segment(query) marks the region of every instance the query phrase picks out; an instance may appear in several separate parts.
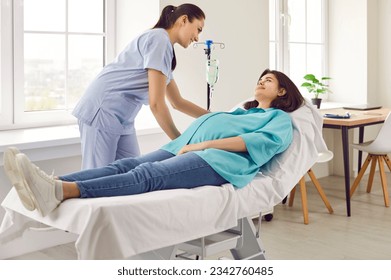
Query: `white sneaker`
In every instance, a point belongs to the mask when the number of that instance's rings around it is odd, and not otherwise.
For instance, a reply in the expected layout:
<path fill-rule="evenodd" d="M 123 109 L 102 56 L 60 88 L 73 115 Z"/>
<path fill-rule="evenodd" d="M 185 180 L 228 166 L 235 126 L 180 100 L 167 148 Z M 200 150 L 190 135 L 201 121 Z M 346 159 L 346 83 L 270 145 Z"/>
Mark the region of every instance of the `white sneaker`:
<path fill-rule="evenodd" d="M 4 161 L 4 169 L 7 176 L 10 181 L 15 188 L 20 199 L 24 207 L 28 210 L 32 211 L 36 209 L 35 205 L 28 188 L 24 187 L 25 183 L 19 173 L 16 163 L 16 155 L 21 152 L 15 147 L 8 147 L 4 152 L 3 163 Z"/>
<path fill-rule="evenodd" d="M 27 156 L 23 154 L 16 154 L 16 160 L 17 166 L 21 175 L 24 179 L 27 184 L 25 185 L 30 189 L 32 196 L 36 202 L 36 207 L 41 214 L 45 216 L 56 208 L 61 202 L 55 196 L 55 181 L 52 176 L 49 175 L 30 162 Z"/>

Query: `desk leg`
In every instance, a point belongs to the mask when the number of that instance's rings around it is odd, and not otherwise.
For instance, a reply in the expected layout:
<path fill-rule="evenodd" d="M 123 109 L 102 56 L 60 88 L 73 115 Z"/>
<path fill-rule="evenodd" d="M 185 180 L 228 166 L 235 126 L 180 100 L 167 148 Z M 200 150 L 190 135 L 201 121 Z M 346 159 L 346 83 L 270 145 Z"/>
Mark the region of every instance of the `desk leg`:
<path fill-rule="evenodd" d="M 359 150 L 358 155 L 358 169 L 357 173 L 359 173 L 361 168 L 362 162 L 362 152 L 363 151 Z M 359 128 L 359 143 L 363 143 L 364 135 L 364 126 L 360 127 Z"/>
<path fill-rule="evenodd" d="M 345 194 L 346 198 L 347 216 L 349 217 L 351 216 L 350 199 L 350 178 L 349 157 L 349 153 L 348 132 L 348 128 L 346 127 L 342 127 L 342 134 L 343 154 L 344 169 L 345 183 Z"/>

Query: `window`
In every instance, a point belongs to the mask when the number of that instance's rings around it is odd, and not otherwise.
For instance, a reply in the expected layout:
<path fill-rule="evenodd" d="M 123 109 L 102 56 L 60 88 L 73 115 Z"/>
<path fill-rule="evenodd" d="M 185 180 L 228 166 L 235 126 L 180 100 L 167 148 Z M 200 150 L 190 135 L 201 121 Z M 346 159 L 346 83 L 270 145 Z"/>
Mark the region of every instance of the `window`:
<path fill-rule="evenodd" d="M 311 73 L 320 76 L 326 76 L 327 74 L 326 24 L 327 0 L 269 0 L 270 30 L 269 28 L 270 40 L 270 67 L 285 72 L 299 87 L 302 83 L 304 74 Z M 303 94 L 307 93 L 303 91 Z"/>
<path fill-rule="evenodd" d="M 15 54 L 16 61 L 14 66 L 15 76 L 15 123 L 35 122 L 46 119 L 49 115 L 52 120 L 64 120 L 82 94 L 89 81 L 97 74 L 104 64 L 106 35 L 105 30 L 105 0 L 24 0 L 24 5 L 15 5 L 14 10 L 15 22 L 20 23 L 15 26 Z"/>
<path fill-rule="evenodd" d="M 114 53 L 114 44 L 108 45 L 115 40 L 107 40 L 111 34 L 107 31 L 112 29 L 114 18 L 113 13 L 114 1 L 96 0 L 12 0 L 1 2 L 1 57 L 0 126 L 4 128 L 67 123 L 75 119 L 69 114 L 93 77 L 100 71 L 104 64 L 108 53 Z"/>
<path fill-rule="evenodd" d="M 10 28 L 6 28 L 11 25 L 11 18 L 8 16 L 11 10 L 11 5 L 6 5 L 5 1 L 1 1 L 0 10 L 0 73 L 0 125 L 12 122 L 11 113 L 10 103 L 12 100 L 11 95 L 5 93 L 12 92 L 12 68 L 10 68 L 11 63 L 13 58 L 8 54 L 12 53 L 12 43 L 11 45 L 12 34 Z"/>

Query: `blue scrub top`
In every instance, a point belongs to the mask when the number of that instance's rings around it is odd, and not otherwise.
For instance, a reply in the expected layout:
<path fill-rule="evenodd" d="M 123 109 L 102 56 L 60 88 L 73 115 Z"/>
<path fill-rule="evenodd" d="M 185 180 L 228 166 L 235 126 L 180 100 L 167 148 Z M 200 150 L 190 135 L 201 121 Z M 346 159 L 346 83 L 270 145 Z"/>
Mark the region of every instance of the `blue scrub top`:
<path fill-rule="evenodd" d="M 148 69 L 154 69 L 160 71 L 167 77 L 166 84 L 168 85 L 173 78 L 171 69 L 174 50 L 166 30 L 158 28 L 149 30 L 140 35 L 127 45 L 112 63 L 106 65 L 89 86 L 72 113 L 79 121 L 109 133 L 118 134 L 129 134 L 134 133 L 134 120 L 142 105 L 148 105 Z"/>
<path fill-rule="evenodd" d="M 269 161 L 273 156 L 286 150 L 291 143 L 293 130 L 290 116 L 282 110 L 271 108 L 265 110 L 260 108 L 254 108 L 247 110 L 239 108 L 232 112 L 221 112 L 206 114 L 195 120 L 187 130 L 179 137 L 161 148 L 176 155 L 182 147 L 188 144 L 197 143 L 205 141 L 240 136 L 246 144 L 247 152 L 230 152 L 213 148 L 195 152 L 202 158 L 221 176 L 235 186 L 240 188 L 245 186 L 254 178 L 260 167 Z"/>

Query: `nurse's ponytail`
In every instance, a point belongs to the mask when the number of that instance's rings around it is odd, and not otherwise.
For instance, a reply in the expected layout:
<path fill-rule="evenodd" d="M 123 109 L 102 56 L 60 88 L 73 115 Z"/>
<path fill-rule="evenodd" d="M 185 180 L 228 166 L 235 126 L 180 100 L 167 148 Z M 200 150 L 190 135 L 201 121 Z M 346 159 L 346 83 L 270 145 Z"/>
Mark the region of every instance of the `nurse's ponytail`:
<path fill-rule="evenodd" d="M 201 19 L 205 19 L 205 15 L 203 11 L 197 6 L 193 4 L 183 4 L 176 7 L 172 5 L 169 5 L 164 8 L 161 13 L 160 17 L 158 21 L 153 28 L 161 28 L 168 29 L 172 27 L 175 23 L 177 19 L 183 15 L 187 16 L 189 21 L 192 22 L 194 18 L 201 20 Z"/>

